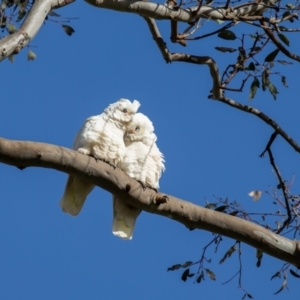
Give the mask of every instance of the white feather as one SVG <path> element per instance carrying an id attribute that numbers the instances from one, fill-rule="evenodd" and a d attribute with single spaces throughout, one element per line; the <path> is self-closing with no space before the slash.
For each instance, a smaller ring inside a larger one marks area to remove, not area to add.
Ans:
<path id="1" fill-rule="evenodd" d="M 123 158 L 118 164 L 121 169 L 131 177 L 141 182 L 147 186 L 155 189 L 159 188 L 159 181 L 162 172 L 165 168 L 163 155 L 159 150 L 156 144 L 157 137 L 154 133 L 154 128 L 151 121 L 144 115 L 140 113 L 137 113 L 127 127 L 126 133 L 124 137 L 126 148 Z M 136 220 L 141 211 L 140 209 L 129 206 L 123 202 L 123 200 L 114 196 L 113 198 L 114 214 L 113 227 L 112 231 L 114 235 L 124 239 L 132 239 L 134 229 Z"/>
<path id="2" fill-rule="evenodd" d="M 84 123 L 81 129 L 77 134 L 74 142 L 73 149 L 79 152 L 116 165 L 122 160 L 125 152 L 125 146 L 123 138 L 126 129 L 126 125 L 130 122 L 140 105 L 138 101 L 134 100 L 133 103 L 126 99 L 120 99 L 119 101 L 108 106 L 102 114 L 88 118 Z M 83 206 L 87 196 L 95 186 L 80 178 L 69 174 L 64 194 L 60 201 L 60 205 L 63 211 L 74 216 L 78 215 Z"/>

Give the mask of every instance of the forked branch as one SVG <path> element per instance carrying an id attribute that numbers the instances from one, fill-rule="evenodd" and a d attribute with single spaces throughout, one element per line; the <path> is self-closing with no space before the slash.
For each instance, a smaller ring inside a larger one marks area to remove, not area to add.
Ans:
<path id="1" fill-rule="evenodd" d="M 294 150 L 300 153 L 300 146 L 282 129 L 277 122 L 276 122 L 268 116 L 262 112 L 255 108 L 247 105 L 242 104 L 226 97 L 225 96 L 219 99 L 215 99 L 235 108 L 246 112 L 252 114 L 256 116 L 272 127 L 288 144 L 294 148 Z"/>
<path id="2" fill-rule="evenodd" d="M 211 76 L 213 80 L 213 87 L 212 89 L 213 99 L 217 99 L 221 98 L 222 94 L 222 90 L 220 87 L 220 78 L 218 68 L 216 63 L 211 57 L 207 56 L 199 56 L 181 53 L 171 53 L 168 48 L 161 35 L 154 19 L 146 17 L 144 17 L 145 21 L 146 21 L 153 38 L 157 45 L 163 57 L 168 64 L 174 61 L 184 62 L 202 65 L 206 65 L 209 67 Z"/>

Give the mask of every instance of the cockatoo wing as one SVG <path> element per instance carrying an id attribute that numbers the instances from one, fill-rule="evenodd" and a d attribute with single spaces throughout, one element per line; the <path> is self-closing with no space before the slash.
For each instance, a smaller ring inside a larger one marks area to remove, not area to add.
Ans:
<path id="1" fill-rule="evenodd" d="M 131 240 L 132 238 L 136 220 L 141 211 L 140 209 L 130 206 L 126 204 L 120 199 L 114 196 L 113 197 L 113 209 L 114 217 L 113 221 L 112 232 L 114 235 L 126 240 Z"/>
<path id="2" fill-rule="evenodd" d="M 70 214 L 74 216 L 78 215 L 81 210 L 88 195 L 92 190 L 94 187 L 94 185 L 78 177 L 71 175 L 69 175 L 66 185 L 64 194 L 60 202 L 60 205 L 63 211 Z"/>

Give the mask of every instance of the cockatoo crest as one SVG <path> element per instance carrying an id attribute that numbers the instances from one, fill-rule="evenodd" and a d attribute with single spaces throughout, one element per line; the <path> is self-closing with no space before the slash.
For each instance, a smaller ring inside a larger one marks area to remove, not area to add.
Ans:
<path id="1" fill-rule="evenodd" d="M 135 99 L 132 103 L 130 100 L 122 98 L 118 100 L 118 102 L 111 104 L 104 110 L 104 119 L 108 120 L 109 119 L 118 121 L 122 123 L 122 124 L 127 123 L 131 121 L 133 116 L 137 111 L 140 105 L 140 103 L 136 100 Z"/>

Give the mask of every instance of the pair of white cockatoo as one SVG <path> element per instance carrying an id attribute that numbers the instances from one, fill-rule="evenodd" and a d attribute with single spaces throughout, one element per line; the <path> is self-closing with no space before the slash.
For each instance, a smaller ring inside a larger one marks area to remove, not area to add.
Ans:
<path id="1" fill-rule="evenodd" d="M 74 142 L 73 149 L 83 154 L 91 156 L 109 163 L 120 168 L 131 177 L 139 181 L 144 185 L 156 189 L 159 187 L 159 180 L 164 169 L 164 159 L 156 144 L 157 137 L 154 133 L 154 128 L 151 121 L 147 117 L 141 113 L 136 113 L 141 103 L 135 100 L 132 102 L 126 99 L 122 99 L 108 106 L 102 114 L 88 118 L 84 123 L 77 135 Z M 78 215 L 83 206 L 87 196 L 93 189 L 94 185 L 76 176 L 69 175 L 66 185 L 64 194 L 60 202 L 60 205 L 63 211 L 74 216 Z M 113 234 L 121 238 L 131 240 L 136 220 L 141 211 L 140 209 L 127 205 L 123 200 L 113 196 L 113 223 L 112 230 Z"/>

